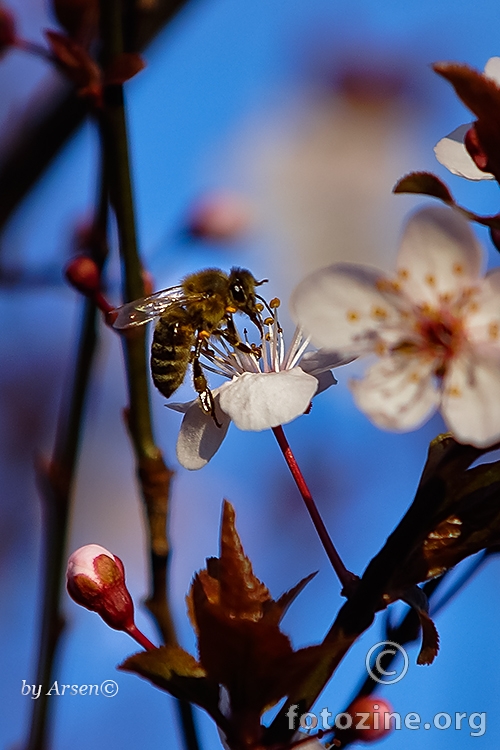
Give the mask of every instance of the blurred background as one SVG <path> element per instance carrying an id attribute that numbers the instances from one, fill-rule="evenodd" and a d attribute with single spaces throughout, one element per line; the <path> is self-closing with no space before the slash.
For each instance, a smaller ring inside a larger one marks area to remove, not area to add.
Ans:
<path id="1" fill-rule="evenodd" d="M 285 304 L 293 285 L 310 270 L 344 259 L 391 268 L 403 219 L 421 200 L 390 193 L 396 180 L 410 170 L 431 170 L 447 181 L 458 201 L 481 213 L 498 211 L 497 184 L 471 184 L 449 175 L 434 159 L 432 145 L 469 117 L 448 86 L 429 69 L 432 61 L 457 60 L 482 69 L 488 58 L 499 53 L 499 5 L 489 0 L 458 4 L 449 0 L 385 3 L 368 0 L 190 0 L 146 49 L 147 68 L 126 86 L 140 248 L 157 290 L 173 285 L 186 273 L 206 267 L 241 265 L 270 280 L 265 293 L 283 298 L 282 324 L 292 335 Z M 41 509 L 33 467 L 36 457 L 51 455 L 59 406 L 71 373 L 82 301 L 62 280 L 62 267 L 75 251 L 75 237 L 92 215 L 98 179 L 98 140 L 93 124 L 82 125 L 4 224 L 0 247 L 1 444 L 0 555 L 0 747 L 23 746 L 32 700 L 21 695 L 22 680 L 33 683 L 40 602 Z M 236 507 L 238 528 L 256 573 L 277 596 L 313 570 L 320 571 L 288 613 L 284 625 L 297 647 L 320 641 L 342 603 L 338 584 L 314 532 L 271 433 L 240 433 L 233 425 L 222 448 L 205 470 L 190 473 L 177 465 L 174 449 L 181 416 L 165 408 L 163 396 L 153 393 L 156 432 L 168 463 L 176 469 L 171 508 L 172 596 L 181 644 L 193 652 L 194 640 L 183 602 L 192 576 L 217 549 L 221 501 L 226 496 Z M 360 574 L 411 503 L 430 440 L 444 428 L 438 416 L 417 432 L 401 436 L 378 431 L 354 407 L 346 383 L 364 368 L 356 362 L 336 373 L 340 384 L 318 397 L 311 412 L 285 429 L 340 554 L 350 569 Z M 495 558 L 437 618 L 442 650 L 432 667 L 416 667 L 416 647 L 410 648 L 410 670 L 403 681 L 379 691 L 402 716 L 412 710 L 428 721 L 438 712 L 487 712 L 487 731 L 482 737 L 471 737 L 469 727 L 396 732 L 381 742 L 385 748 L 499 748 L 500 722 L 496 696 L 500 688 L 499 561 Z M 103 328 L 85 423 L 68 552 L 86 543 L 99 543 L 121 556 L 138 610 L 138 625 L 155 641 L 155 630 L 140 604 L 148 589 L 144 533 L 131 452 L 121 417 L 126 397 L 119 339 Z M 59 696 L 56 701 L 52 750 L 112 747 L 126 750 L 181 747 L 171 698 L 135 676 L 116 672 L 115 666 L 136 650 L 134 643 L 67 599 L 68 627 L 61 646 L 56 675 L 62 683 L 92 684 L 115 678 L 120 688 L 116 698 Z M 45 63 L 17 50 L 0 60 L 0 169 L 25 128 L 47 107 L 64 83 Z M 334 713 L 343 710 L 364 674 L 364 655 L 381 636 L 380 617 L 347 656 L 317 705 Z M 187 236 L 185 225 L 207 199 L 227 207 L 236 199 L 245 216 L 245 230 L 227 241 Z M 43 28 L 56 26 L 47 0 L 9 0 L 24 37 L 43 43 Z M 201 711 L 197 715 L 205 750 L 221 747 L 214 727 Z M 113 256 L 108 272 L 110 300 L 119 305 L 119 267 Z M 498 265 L 498 255 L 489 247 L 489 265 Z M 188 383 L 178 400 L 192 398 Z"/>

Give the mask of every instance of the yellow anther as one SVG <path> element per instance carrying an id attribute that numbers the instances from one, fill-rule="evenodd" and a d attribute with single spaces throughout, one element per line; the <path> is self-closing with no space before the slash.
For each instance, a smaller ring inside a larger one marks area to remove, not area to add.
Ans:
<path id="1" fill-rule="evenodd" d="M 255 309 L 258 311 L 256 312 L 262 312 L 264 309 L 264 305 L 260 303 L 258 303 L 255 305 Z"/>
<path id="2" fill-rule="evenodd" d="M 233 306 L 227 306 L 226 308 L 226 312 L 229 313 L 236 313 L 238 309 Z"/>
<path id="3" fill-rule="evenodd" d="M 409 277 L 409 272 L 407 269 L 403 268 L 402 268 L 398 270 L 397 274 L 399 278 L 403 280 L 407 280 Z"/>
<path id="4" fill-rule="evenodd" d="M 461 397 L 462 393 L 460 389 L 456 386 L 453 386 L 448 389 L 448 395 L 451 397 Z"/>
<path id="5" fill-rule="evenodd" d="M 376 319 L 383 320 L 387 318 L 387 310 L 379 306 L 377 306 L 372 309 L 372 316 Z"/>
<path id="6" fill-rule="evenodd" d="M 488 331 L 490 339 L 494 340 L 498 339 L 500 331 L 500 327 L 498 323 L 496 322 L 492 322 L 489 326 Z"/>
<path id="7" fill-rule="evenodd" d="M 457 275 L 463 275 L 465 270 L 463 265 L 459 263 L 455 263 L 453 266 L 453 273 Z"/>
<path id="8" fill-rule="evenodd" d="M 351 322 L 355 322 L 359 320 L 360 318 L 359 313 L 355 311 L 352 310 L 347 312 L 346 316 L 348 321 Z"/>
<path id="9" fill-rule="evenodd" d="M 280 306 L 281 302 L 279 298 L 275 297 L 269 303 L 269 307 L 273 309 L 277 308 Z"/>
<path id="10" fill-rule="evenodd" d="M 275 321 L 274 318 L 270 317 L 268 317 L 264 320 L 264 324 L 267 325 L 273 325 Z"/>
<path id="11" fill-rule="evenodd" d="M 427 274 L 425 278 L 425 282 L 430 286 L 435 286 L 436 282 L 436 280 L 435 276 L 431 274 Z"/>
<path id="12" fill-rule="evenodd" d="M 199 337 L 200 338 L 209 339 L 211 334 L 205 330 L 201 330 L 198 335 Z"/>

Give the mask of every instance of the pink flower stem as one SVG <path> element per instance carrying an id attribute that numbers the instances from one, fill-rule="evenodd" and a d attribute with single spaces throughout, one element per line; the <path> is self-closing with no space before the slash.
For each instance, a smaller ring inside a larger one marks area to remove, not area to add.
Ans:
<path id="1" fill-rule="evenodd" d="M 273 432 L 300 493 L 318 535 L 328 557 L 343 587 L 343 592 L 347 597 L 358 577 L 347 569 L 343 563 L 331 539 L 312 496 L 284 433 L 282 426 L 273 428 Z"/>
<path id="2" fill-rule="evenodd" d="M 137 642 L 146 650 L 156 650 L 157 647 L 139 630 L 135 624 L 126 628 L 126 632 Z"/>

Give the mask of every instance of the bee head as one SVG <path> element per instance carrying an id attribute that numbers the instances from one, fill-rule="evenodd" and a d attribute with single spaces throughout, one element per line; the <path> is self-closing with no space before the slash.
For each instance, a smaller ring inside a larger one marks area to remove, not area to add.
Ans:
<path id="1" fill-rule="evenodd" d="M 262 331 L 260 314 L 256 306 L 256 302 L 255 287 L 265 283 L 267 279 L 258 282 L 249 270 L 235 267 L 231 269 L 229 277 L 229 294 L 233 302 L 236 309 L 248 315 L 254 324 Z"/>

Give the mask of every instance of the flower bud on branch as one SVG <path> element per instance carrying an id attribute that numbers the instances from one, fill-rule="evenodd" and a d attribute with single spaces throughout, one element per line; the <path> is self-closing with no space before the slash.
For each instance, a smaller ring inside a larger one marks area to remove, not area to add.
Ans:
<path id="1" fill-rule="evenodd" d="M 156 648 L 137 628 L 134 621 L 134 607 L 132 599 L 125 583 L 125 573 L 122 561 L 100 545 L 90 544 L 82 547 L 75 551 L 68 560 L 67 575 L 67 591 L 74 601 L 87 609 L 98 613 L 111 628 L 126 632 L 148 650 Z"/>

